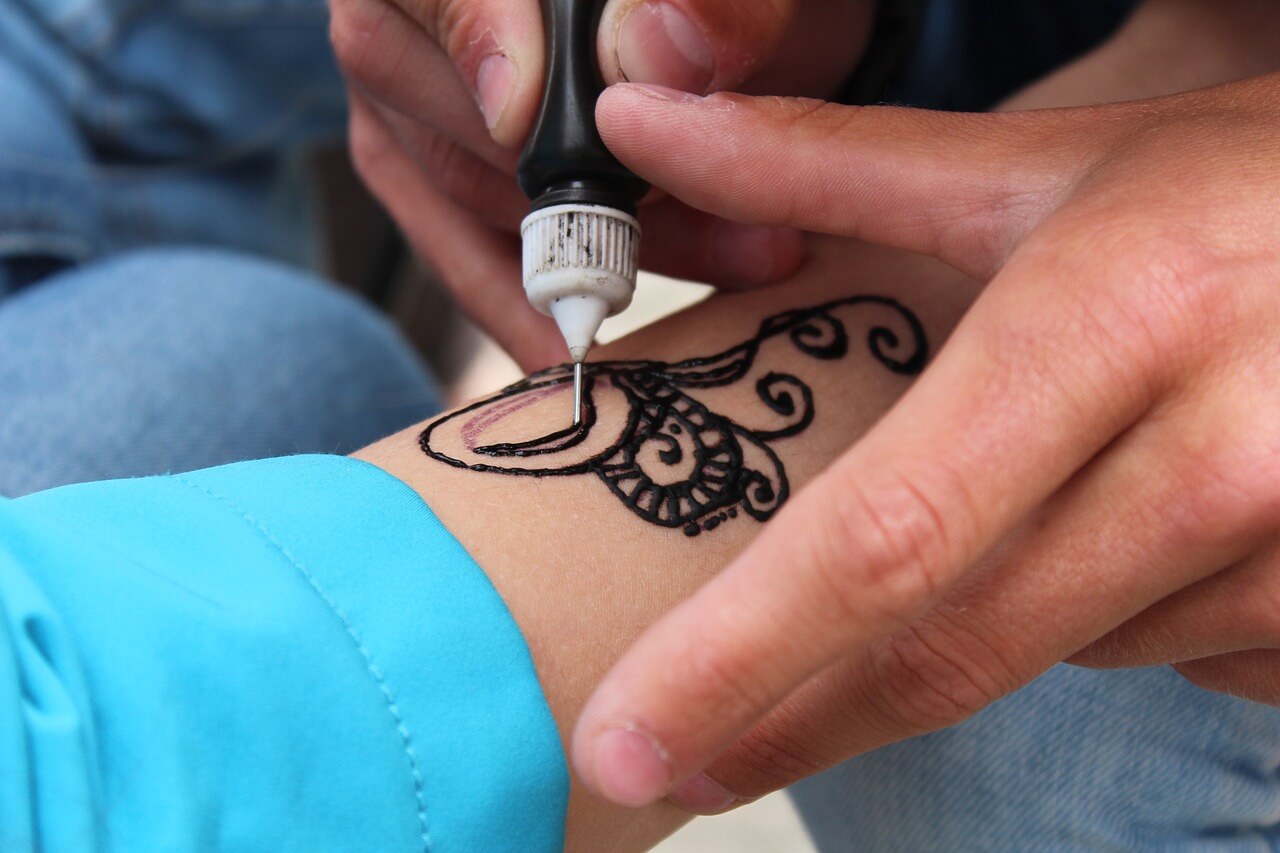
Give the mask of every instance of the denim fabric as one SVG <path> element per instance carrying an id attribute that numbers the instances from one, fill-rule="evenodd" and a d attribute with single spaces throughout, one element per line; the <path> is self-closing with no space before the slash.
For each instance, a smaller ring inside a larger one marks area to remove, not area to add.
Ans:
<path id="1" fill-rule="evenodd" d="M 317 254 L 301 162 L 312 142 L 341 136 L 345 119 L 344 92 L 327 43 L 324 0 L 0 0 L 0 494 L 16 495 L 69 482 L 160 473 L 282 453 L 349 451 L 430 414 L 439 400 L 418 362 L 382 318 L 306 274 L 255 257 L 264 255 L 303 266 Z"/>
<path id="2" fill-rule="evenodd" d="M 1169 850 L 1265 851 L 1280 847 L 1280 712 L 1272 708 L 1200 690 L 1168 668 L 1098 672 L 1062 665 L 962 725 L 869 753 L 792 788 L 792 795 L 820 851 Z"/>
<path id="3" fill-rule="evenodd" d="M 345 118 L 343 90 L 326 40 L 327 13 L 323 0 L 0 0 L 0 258 L 40 257 L 78 264 L 121 250 L 152 245 L 193 244 L 228 246 L 298 262 L 309 262 L 316 255 L 304 183 L 299 177 L 303 143 L 340 136 Z"/>
<path id="4" fill-rule="evenodd" d="M 149 249 L 57 274 L 0 302 L 0 495 L 15 496 L 65 483 L 184 470 L 244 459 L 303 452 L 346 453 L 437 411 L 438 397 L 424 370 L 386 320 L 352 296 L 283 265 L 214 250 Z"/>

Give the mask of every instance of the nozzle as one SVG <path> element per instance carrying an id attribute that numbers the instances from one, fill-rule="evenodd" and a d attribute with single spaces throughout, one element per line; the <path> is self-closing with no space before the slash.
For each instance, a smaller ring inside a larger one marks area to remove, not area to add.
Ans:
<path id="1" fill-rule="evenodd" d="M 523 263 L 526 294 L 535 309 L 554 318 L 575 365 L 582 365 L 605 318 L 626 310 L 632 299 L 636 284 L 640 229 L 634 217 L 613 208 L 578 205 L 565 205 L 533 211 L 522 223 Z M 575 371 L 575 397 L 581 397 L 581 369 Z M 581 402 L 575 402 L 574 424 L 581 418 Z"/>
<path id="2" fill-rule="evenodd" d="M 597 34 L 605 0 L 541 0 L 547 58 L 541 112 L 517 168 L 518 184 L 533 203 L 533 211 L 522 223 L 524 282 L 530 303 L 541 313 L 555 316 L 575 364 L 575 391 L 581 392 L 582 363 L 604 318 L 625 310 L 635 289 L 640 231 L 635 215 L 638 202 L 648 185 L 622 165 L 603 142 L 595 122 L 595 104 L 605 85 L 597 59 Z M 575 424 L 581 416 L 580 402 L 575 404 Z"/>
<path id="3" fill-rule="evenodd" d="M 526 294 L 535 309 L 554 318 L 562 334 L 574 363 L 584 360 L 604 319 L 622 311 L 630 304 L 635 288 L 638 264 L 640 228 L 634 217 L 613 208 L 578 205 L 564 205 L 535 211 L 522 222 L 523 266 Z"/>
<path id="4" fill-rule="evenodd" d="M 601 298 L 590 295 L 562 297 L 551 304 L 551 312 L 567 344 L 574 366 L 573 423 L 576 427 L 581 422 L 582 404 L 583 364 L 595 336 L 608 313 L 608 304 Z"/>
<path id="5" fill-rule="evenodd" d="M 521 226 L 524 286 L 530 303 L 542 314 L 554 316 L 555 305 L 569 299 L 591 297 L 604 307 L 601 319 L 622 312 L 630 303 L 636 286 L 640 232 L 639 222 L 632 216 L 614 208 L 586 205 L 563 205 L 537 210 L 526 217 Z M 563 331 L 567 323 L 556 317 Z M 592 336 L 599 327 L 597 322 L 590 331 Z M 578 344 L 567 339 L 570 348 Z M 582 343 L 589 347 L 590 338 Z M 586 309 L 572 309 L 580 313 Z"/>
<path id="6" fill-rule="evenodd" d="M 583 362 L 580 360 L 575 360 L 574 365 L 573 410 L 573 424 L 575 427 L 580 424 L 582 416 L 583 368 Z"/>
<path id="7" fill-rule="evenodd" d="M 588 293 L 584 294 L 560 297 L 550 304 L 550 311 L 565 341 L 572 361 L 576 363 L 584 361 L 603 322 L 610 313 L 609 304 L 601 297 Z"/>

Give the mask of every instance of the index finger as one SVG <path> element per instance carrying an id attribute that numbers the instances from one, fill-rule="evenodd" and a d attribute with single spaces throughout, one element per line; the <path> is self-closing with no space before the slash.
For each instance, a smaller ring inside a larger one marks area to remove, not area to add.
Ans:
<path id="1" fill-rule="evenodd" d="M 1047 497 L 1148 407 L 1156 389 L 1139 360 L 1117 361 L 1078 300 L 1081 288 L 1023 286 L 1054 275 L 1055 262 L 1041 252 L 1037 261 L 1013 260 L 971 310 L 937 360 L 880 424 L 785 507 L 750 549 L 700 592 L 653 625 L 611 671 L 586 706 L 573 736 L 573 763 L 587 785 L 610 800 L 633 807 L 648 804 L 700 770 L 787 695 L 827 666 L 903 627 L 947 589 L 1022 516 Z"/>

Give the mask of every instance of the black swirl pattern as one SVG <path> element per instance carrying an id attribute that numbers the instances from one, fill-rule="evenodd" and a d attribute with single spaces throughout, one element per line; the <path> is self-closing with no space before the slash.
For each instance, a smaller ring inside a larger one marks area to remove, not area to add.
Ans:
<path id="1" fill-rule="evenodd" d="M 573 382 L 568 366 L 545 370 L 430 424 L 420 436 L 420 446 L 430 458 L 467 470 L 529 477 L 595 475 L 635 515 L 652 524 L 680 530 L 692 537 L 742 515 L 764 522 L 787 500 L 790 490 L 784 465 L 768 443 L 800 434 L 812 424 L 816 413 L 813 391 L 799 376 L 769 371 L 755 380 L 755 393 L 772 418 L 769 426 L 752 429 L 711 409 L 697 398 L 697 391 L 731 385 L 751 376 L 762 343 L 785 334 L 799 351 L 817 360 L 838 360 L 851 349 L 848 329 L 836 310 L 873 305 L 888 310 L 893 322 L 872 324 L 865 336 L 869 352 L 879 363 L 896 374 L 911 376 L 922 371 L 929 354 L 922 324 L 912 312 L 890 297 L 857 296 L 766 318 L 755 336 L 719 354 L 672 363 L 653 361 L 592 362 L 586 365 L 582 423 L 528 441 L 473 446 L 471 462 L 444 453 L 435 439 L 443 427 L 477 423 L 523 395 L 551 392 Z M 554 465 L 555 456 L 567 457 L 586 443 L 599 423 L 594 393 L 606 384 L 623 393 L 630 406 L 620 432 L 604 449 L 563 465 Z"/>

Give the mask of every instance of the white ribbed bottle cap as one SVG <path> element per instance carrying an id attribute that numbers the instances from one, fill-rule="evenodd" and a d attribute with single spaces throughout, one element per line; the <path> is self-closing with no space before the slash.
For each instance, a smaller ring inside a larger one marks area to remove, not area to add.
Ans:
<path id="1" fill-rule="evenodd" d="M 537 210 L 524 219 L 521 226 L 524 284 L 530 303 L 543 314 L 554 316 L 552 305 L 556 300 L 571 297 L 590 297 L 591 301 L 600 300 L 607 306 L 607 317 L 620 313 L 630 304 L 635 288 L 638 265 L 640 226 L 635 218 L 621 211 L 604 206 L 565 204 Z"/>

